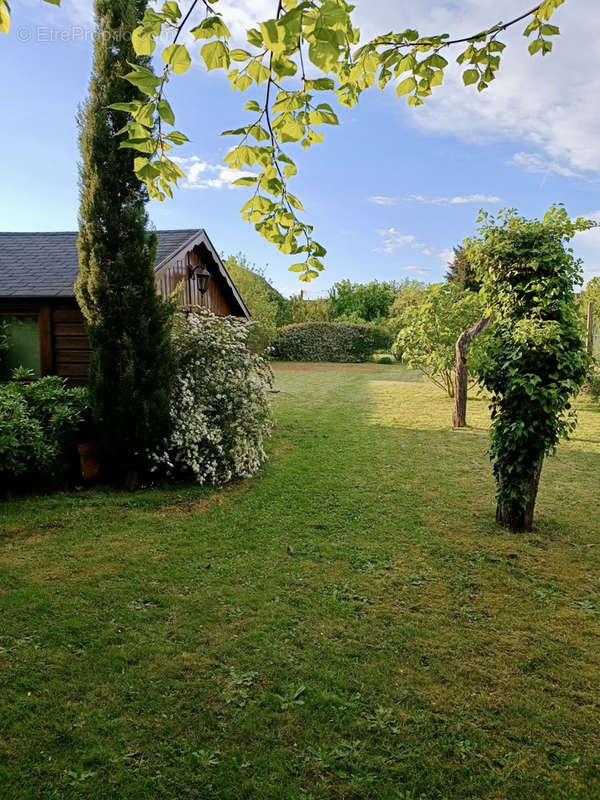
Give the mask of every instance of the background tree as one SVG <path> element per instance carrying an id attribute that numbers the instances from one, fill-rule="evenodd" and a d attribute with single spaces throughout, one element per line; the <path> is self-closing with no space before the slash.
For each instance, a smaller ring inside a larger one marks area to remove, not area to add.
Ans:
<path id="1" fill-rule="evenodd" d="M 144 99 L 140 90 L 120 77 L 131 63 L 141 69 L 146 67 L 147 58 L 137 56 L 131 42 L 131 34 L 145 11 L 145 0 L 95 0 L 96 30 L 93 68 L 88 99 L 79 116 L 81 156 L 80 232 L 78 242 L 80 271 L 76 284 L 77 299 L 85 316 L 92 351 L 89 382 L 91 405 L 106 453 L 113 468 L 134 484 L 139 469 L 144 467 L 149 453 L 167 432 L 172 361 L 169 334 L 171 308 L 157 295 L 154 272 L 156 236 L 147 230 L 146 189 L 134 171 L 136 150 L 119 147 L 117 133 L 127 122 L 127 113 L 108 106 L 125 102 L 142 108 Z"/>
<path id="2" fill-rule="evenodd" d="M 250 265 L 246 257 L 239 252 L 236 256 L 230 255 L 225 262 L 225 267 L 232 278 L 251 314 L 254 324 L 253 329 L 249 337 L 249 344 L 254 350 L 263 351 L 276 339 L 278 328 L 292 321 L 289 306 L 289 301 L 280 294 L 267 280 L 263 270 L 255 265 Z"/>
<path id="3" fill-rule="evenodd" d="M 452 398 L 454 391 L 455 344 L 462 331 L 473 326 L 482 315 L 483 303 L 478 294 L 464 290 L 453 284 L 438 283 L 427 287 L 423 292 L 423 298 L 418 304 L 408 306 L 400 319 L 401 328 L 393 347 L 394 354 L 401 358 L 408 367 L 421 370 L 430 380 L 441 388 Z"/>
<path id="4" fill-rule="evenodd" d="M 579 297 L 582 315 L 587 321 L 588 308 L 591 303 L 593 311 L 592 320 L 592 329 L 591 354 L 594 355 L 597 348 L 597 343 L 600 336 L 600 277 L 593 277 L 587 284 L 585 289 L 580 293 Z"/>
<path id="5" fill-rule="evenodd" d="M 574 285 L 581 283 L 580 263 L 565 245 L 577 231 L 592 227 L 594 223 L 579 219 L 571 222 L 563 208 L 552 207 L 541 221 L 522 218 L 513 211 L 502 212 L 497 219 L 482 213 L 479 237 L 466 244 L 469 259 L 476 267 L 487 301 L 494 306 L 495 323 L 486 343 L 486 353 L 479 366 L 480 378 L 491 394 L 492 423 L 490 452 L 497 484 L 497 519 L 512 531 L 529 530 L 532 525 L 535 504 L 544 457 L 554 451 L 561 437 L 567 436 L 576 423 L 571 401 L 586 376 L 586 357 Z"/>
<path id="6" fill-rule="evenodd" d="M 369 322 L 388 317 L 390 310 L 399 291 L 399 286 L 396 282 L 382 281 L 372 281 L 365 284 L 353 283 L 348 280 L 335 282 L 329 293 L 331 318 L 358 322 L 362 321 Z"/>
<path id="7" fill-rule="evenodd" d="M 461 332 L 456 342 L 455 349 L 453 425 L 456 428 L 466 427 L 468 384 L 468 352 L 471 345 L 474 341 L 490 324 L 491 316 L 489 315 L 482 317 L 471 327 Z M 448 282 L 468 291 L 478 292 L 482 285 L 477 279 L 475 271 L 469 260 L 463 245 L 453 247 L 454 254 L 453 259 L 448 265 L 448 270 L 445 277 Z"/>
<path id="8" fill-rule="evenodd" d="M 464 289 L 477 292 L 481 286 L 480 282 L 476 278 L 475 270 L 469 262 L 467 255 L 463 246 L 459 245 L 453 248 L 453 259 L 448 265 L 448 269 L 445 278 L 447 282 L 455 284 Z"/>
<path id="9" fill-rule="evenodd" d="M 311 300 L 304 299 L 301 295 L 294 295 L 290 298 L 289 307 L 292 323 L 315 322 L 325 322 L 331 320 L 329 300 L 324 298 L 318 298 Z"/>

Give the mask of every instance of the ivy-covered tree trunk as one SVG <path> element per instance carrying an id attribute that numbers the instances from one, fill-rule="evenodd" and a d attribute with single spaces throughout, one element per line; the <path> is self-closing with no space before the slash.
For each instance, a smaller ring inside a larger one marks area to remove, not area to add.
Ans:
<path id="1" fill-rule="evenodd" d="M 512 532 L 517 532 L 531 531 L 533 524 L 535 507 L 543 463 L 543 458 L 532 466 L 531 471 L 524 478 L 524 504 L 515 511 L 504 505 L 501 499 L 497 502 L 496 520 Z M 502 498 L 504 482 L 502 476 L 498 476 L 499 490 L 498 494 Z"/>
<path id="2" fill-rule="evenodd" d="M 89 380 L 92 409 L 108 462 L 116 476 L 134 485 L 138 471 L 146 466 L 148 454 L 167 433 L 172 360 L 169 336 L 171 309 L 157 294 L 154 272 L 156 236 L 149 231 L 145 206 L 148 194 L 133 172 L 135 150 L 120 147 L 117 133 L 127 122 L 127 113 L 109 108 L 114 103 L 140 102 L 143 98 L 138 89 L 120 77 L 130 69 L 128 63 L 145 64 L 148 60 L 136 55 L 131 43 L 131 33 L 143 15 L 146 0 L 96 0 L 95 9 L 97 25 L 93 66 L 88 99 L 79 116 L 81 156 L 80 232 L 78 241 L 80 273 L 76 283 L 76 294 L 85 317 L 92 351 Z"/>

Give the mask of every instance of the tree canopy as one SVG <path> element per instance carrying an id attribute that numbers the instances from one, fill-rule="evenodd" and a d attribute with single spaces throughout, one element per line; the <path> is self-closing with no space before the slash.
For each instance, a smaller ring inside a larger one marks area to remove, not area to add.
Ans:
<path id="1" fill-rule="evenodd" d="M 466 242 L 467 254 L 483 284 L 483 294 L 494 311 L 494 325 L 487 342 L 485 356 L 479 367 L 480 378 L 491 395 L 492 424 L 490 453 L 497 482 L 498 519 L 515 531 L 531 528 L 538 482 L 544 457 L 555 449 L 561 437 L 567 436 L 574 428 L 576 418 L 570 403 L 586 376 L 586 357 L 582 334 L 582 322 L 573 287 L 581 282 L 581 264 L 566 245 L 576 232 L 595 226 L 593 222 L 579 218 L 571 221 L 563 207 L 552 207 L 542 220 L 521 218 L 514 210 L 502 211 L 497 218 L 482 213 L 479 237 Z"/>
<path id="2" fill-rule="evenodd" d="M 162 68 L 156 71 L 149 65 L 134 64 L 124 77 L 141 91 L 144 99 L 113 104 L 113 108 L 130 113 L 121 146 L 136 151 L 135 172 L 146 183 L 150 196 L 161 200 L 172 195 L 174 185 L 185 175 L 168 153 L 189 138 L 175 127 L 176 115 L 166 95 L 172 77 L 187 72 L 193 60 L 183 38 L 187 32 L 200 44 L 200 55 L 208 70 L 224 70 L 234 91 L 261 90 L 243 106 L 251 118 L 223 134 L 238 139 L 225 158 L 230 167 L 250 172 L 236 182 L 251 188 L 251 195 L 242 208 L 242 214 L 259 233 L 285 253 L 297 258 L 290 267 L 304 282 L 314 279 L 323 269 L 324 246 L 313 237 L 313 226 L 300 217 L 304 205 L 289 189 L 288 182 L 298 171 L 287 145 L 297 143 L 306 149 L 323 140 L 322 127 L 340 123 L 330 101 L 352 108 L 365 90 L 393 85 L 397 95 L 412 106 L 419 106 L 443 83 L 448 54 L 458 50 L 456 60 L 463 70 L 463 83 L 483 92 L 496 77 L 505 46 L 500 37 L 509 27 L 525 21 L 524 35 L 529 38 L 529 53 L 547 55 L 560 28 L 549 21 L 565 0 L 542 0 L 535 7 L 506 22 L 497 22 L 484 30 L 458 37 L 445 33 L 425 35 L 414 29 L 385 32 L 365 41 L 353 21 L 354 6 L 344 0 L 275 0 L 273 17 L 256 23 L 246 31 L 247 45 L 239 48 L 232 43 L 229 22 L 216 6 L 217 0 L 192 0 L 184 12 L 175 0 L 166 0 L 161 6 L 148 8 L 141 23 L 133 32 L 132 43 L 138 55 L 151 56 L 165 35 L 170 41 L 161 51 Z M 10 12 L 7 0 L 0 0 L 0 31 L 9 32 Z M 61 0 L 46 0 L 57 5 Z"/>

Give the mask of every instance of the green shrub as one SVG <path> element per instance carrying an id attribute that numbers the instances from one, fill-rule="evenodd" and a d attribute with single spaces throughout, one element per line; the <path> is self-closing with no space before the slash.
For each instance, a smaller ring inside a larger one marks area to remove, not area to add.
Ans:
<path id="1" fill-rule="evenodd" d="M 264 443 L 272 428 L 270 406 L 267 393 L 272 384 L 272 373 L 266 361 L 248 348 L 249 325 L 243 320 L 233 317 L 218 317 L 207 311 L 200 310 L 193 314 L 177 316 L 173 337 L 176 365 L 176 376 L 171 401 L 171 434 L 161 451 L 154 455 L 155 467 L 171 476 L 193 477 L 198 483 L 223 484 L 235 478 L 248 477 L 256 473 L 266 458 Z"/>
<path id="2" fill-rule="evenodd" d="M 374 326 L 363 324 L 322 322 L 293 324 L 283 327 L 274 347 L 274 355 L 279 358 L 294 361 L 358 362 L 367 361 L 370 355 L 382 347 L 377 343 L 381 340 Z"/>
<path id="3" fill-rule="evenodd" d="M 8 489 L 25 490 L 49 488 L 67 480 L 76 460 L 76 444 L 77 432 L 87 413 L 87 391 L 81 388 L 67 389 L 64 380 L 57 377 L 47 377 L 31 383 L 8 382 L 0 385 L 0 485 Z"/>
<path id="4" fill-rule="evenodd" d="M 585 382 L 583 387 L 583 391 L 594 403 L 600 403 L 600 366 L 596 360 L 592 360 L 592 362 L 589 366 Z"/>
<path id="5" fill-rule="evenodd" d="M 396 362 L 396 360 L 394 357 L 387 354 L 376 354 L 371 358 L 375 363 L 382 364 L 392 364 Z"/>

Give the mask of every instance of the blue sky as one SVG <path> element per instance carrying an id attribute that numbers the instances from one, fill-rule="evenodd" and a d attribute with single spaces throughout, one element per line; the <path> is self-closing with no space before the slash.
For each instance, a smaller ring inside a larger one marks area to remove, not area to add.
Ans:
<path id="1" fill-rule="evenodd" d="M 356 281 L 411 278 L 433 281 L 441 279 L 450 248 L 473 232 L 478 208 L 517 207 L 522 214 L 540 216 L 552 202 L 564 202 L 572 215 L 587 214 L 600 220 L 600 114 L 597 101 L 600 91 L 600 13 L 595 0 L 568 0 L 555 17 L 563 32 L 547 58 L 530 58 L 520 30 L 504 38 L 509 45 L 499 79 L 482 95 L 463 87 L 454 72 L 425 109 L 409 109 L 390 92 L 365 94 L 355 110 L 339 109 L 340 128 L 327 128 L 325 143 L 297 156 L 301 174 L 293 182 L 318 239 L 328 248 L 325 274 L 306 288 L 315 296 L 326 291 L 333 281 L 348 277 Z M 91 2 L 74 0 L 57 8 L 35 0 L 14 4 L 12 34 L 0 39 L 4 119 L 0 163 L 4 184 L 0 205 L 1 230 L 71 230 L 76 227 L 78 199 L 75 112 L 85 97 L 91 63 Z M 292 261 L 260 238 L 238 213 L 248 190 L 232 187 L 221 160 L 232 141 L 219 136 L 219 131 L 240 125 L 245 116 L 241 109 L 248 96 L 231 92 L 224 77 L 196 66 L 173 82 L 169 96 L 178 116 L 177 125 L 192 141 L 180 151 L 189 178 L 171 201 L 150 204 L 150 217 L 157 228 L 205 227 L 218 250 L 226 254 L 240 252 L 265 269 L 277 287 L 289 295 L 302 286 L 287 268 Z M 524 0 L 478 0 L 444 1 L 359 0 L 355 14 L 366 35 L 413 25 L 424 33 L 447 31 L 463 35 L 526 10 Z M 270 0 L 230 0 L 220 4 L 234 31 L 241 32 L 254 7 L 263 20 L 273 14 Z M 600 231 L 592 231 L 577 238 L 575 251 L 584 258 L 586 278 L 600 273 Z"/>

